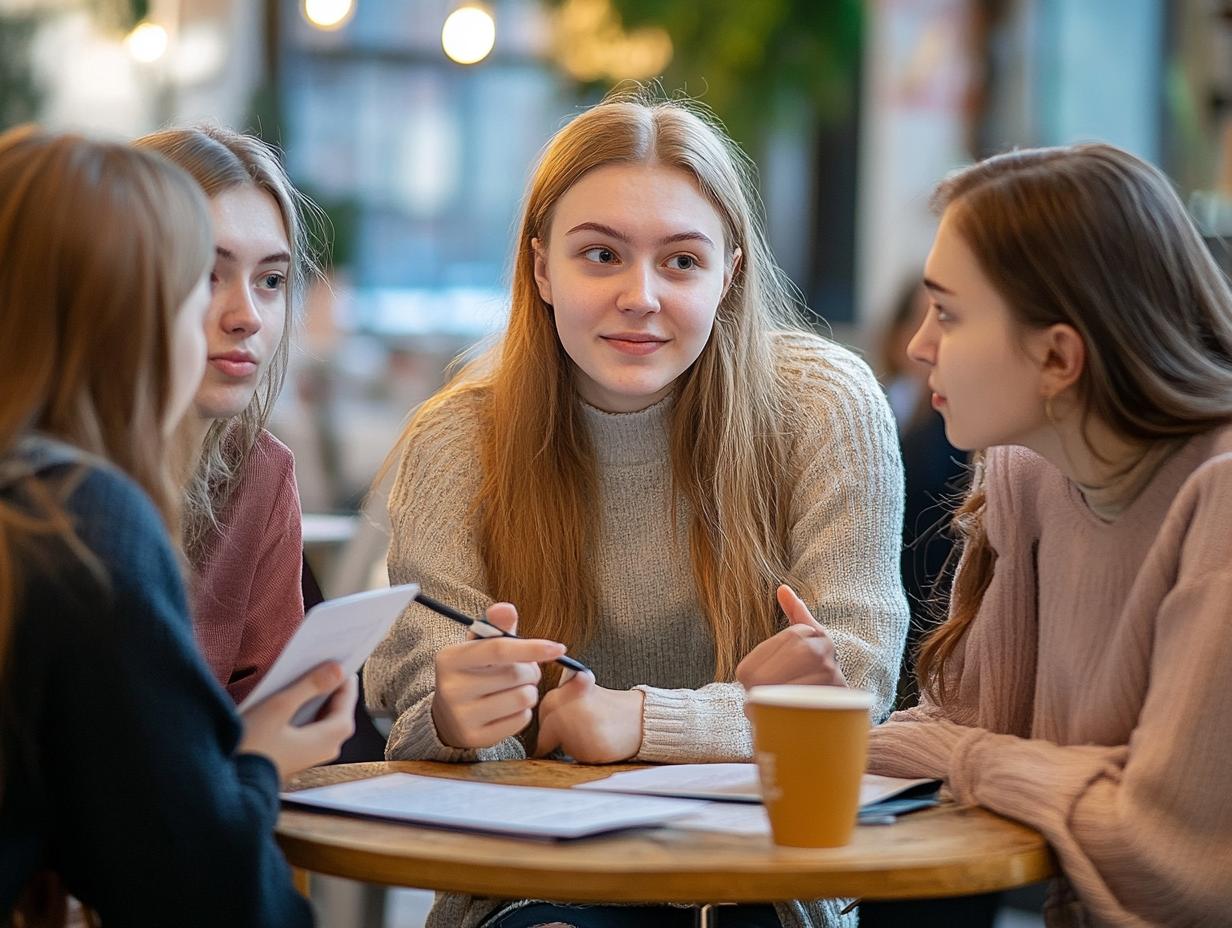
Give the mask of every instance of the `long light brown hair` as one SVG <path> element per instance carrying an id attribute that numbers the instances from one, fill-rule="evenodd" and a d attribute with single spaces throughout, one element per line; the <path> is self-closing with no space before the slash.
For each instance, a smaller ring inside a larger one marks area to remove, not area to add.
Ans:
<path id="1" fill-rule="evenodd" d="M 259 138 L 213 125 L 161 130 L 135 140 L 135 147 L 156 151 L 189 173 L 210 199 L 233 188 L 251 186 L 269 195 L 278 207 L 290 247 L 290 281 L 287 289 L 283 333 L 249 405 L 239 415 L 210 423 L 196 466 L 186 480 L 184 493 L 183 546 L 190 560 L 196 563 L 208 538 L 219 529 L 218 516 L 239 483 L 245 463 L 268 420 L 285 381 L 295 312 L 308 280 L 318 272 L 309 241 L 309 228 L 320 221 L 321 211 L 294 188 L 275 151 Z"/>
<path id="2" fill-rule="evenodd" d="M 0 456 L 9 453 L 22 436 L 36 431 L 108 460 L 135 480 L 156 504 L 170 532 L 178 531 L 179 490 L 167 465 L 168 451 L 164 431 L 173 382 L 170 356 L 174 323 L 181 307 L 210 264 L 212 243 L 205 201 L 190 177 L 157 157 L 131 148 L 21 127 L 0 136 L 0 310 Z M 59 535 L 84 557 L 89 557 L 75 540 L 63 504 L 75 481 L 68 479 L 56 487 L 28 480 L 29 508 L 0 502 L 0 687 L 5 680 L 14 625 L 20 614 L 22 547 L 38 535 Z M 22 925 L 53 923 L 62 916 L 62 893 L 52 892 L 25 907 Z M 0 720 L 6 729 L 23 721 L 6 714 Z M 0 790 L 5 758 L 0 757 Z"/>
<path id="3" fill-rule="evenodd" d="M 1017 151 L 992 157 L 946 178 L 934 194 L 934 204 L 953 224 L 1022 329 L 1041 329 L 1060 322 L 1073 326 L 1085 343 L 1087 362 L 1075 387 L 1087 423 L 1092 416 L 1124 437 L 1145 446 L 1195 435 L 1232 419 L 1232 292 L 1165 175 L 1129 153 L 1108 145 L 1086 144 L 1067 147 Z M 983 526 L 985 499 L 982 462 L 976 462 L 971 490 L 956 515 L 955 526 L 963 541 L 962 562 L 952 589 L 949 618 L 923 643 L 916 666 L 920 682 L 937 701 L 946 697 L 945 667 L 975 616 L 992 577 L 996 557 Z"/>
<path id="4" fill-rule="evenodd" d="M 718 308 L 713 331 L 701 355 L 677 383 L 670 439 L 673 484 L 690 508 L 689 542 L 697 595 L 714 637 L 716 679 L 731 680 L 738 660 L 776 630 L 775 586 L 789 577 L 789 508 L 794 477 L 789 470 L 791 404 L 775 358 L 774 332 L 800 326 L 792 289 L 772 260 L 758 216 L 750 162 L 698 107 L 679 101 L 651 101 L 641 94 L 618 94 L 576 117 L 550 140 L 530 180 L 515 247 L 510 319 L 502 340 L 488 355 L 467 367 L 414 415 L 399 446 L 407 445 L 461 393 L 482 391 L 487 419 L 479 455 L 483 480 L 475 505 L 479 540 L 492 595 L 518 605 L 521 631 L 582 648 L 595 630 L 597 590 L 590 566 L 597 538 L 595 457 L 575 385 L 573 365 L 557 338 L 552 309 L 541 297 L 534 281 L 532 239 L 546 240 L 556 203 L 582 177 L 602 164 L 664 164 L 688 174 L 722 219 L 728 265 L 739 247 L 744 255 Z"/>

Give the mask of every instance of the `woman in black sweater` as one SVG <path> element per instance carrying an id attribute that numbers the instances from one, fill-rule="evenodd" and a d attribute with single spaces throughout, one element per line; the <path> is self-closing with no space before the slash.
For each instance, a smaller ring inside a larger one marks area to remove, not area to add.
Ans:
<path id="1" fill-rule="evenodd" d="M 171 544 L 178 515 L 166 441 L 197 387 L 206 357 L 202 329 L 213 249 L 205 203 L 189 177 L 147 152 L 24 128 L 0 135 L 0 522 L 0 926 L 62 923 L 69 892 L 110 926 L 295 926 L 311 924 L 310 908 L 294 889 L 272 834 L 280 778 L 330 758 L 350 731 L 354 688 L 336 665 L 325 665 L 240 719 L 196 652 L 185 600 L 181 560 Z M 289 720 L 308 697 L 336 690 L 318 721 L 297 729 Z"/>

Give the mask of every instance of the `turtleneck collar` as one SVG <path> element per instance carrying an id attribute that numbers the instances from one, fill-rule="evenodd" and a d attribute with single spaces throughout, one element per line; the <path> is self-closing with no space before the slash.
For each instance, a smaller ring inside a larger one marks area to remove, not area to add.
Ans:
<path id="1" fill-rule="evenodd" d="M 581 401 L 584 420 L 589 428 L 597 459 L 605 465 L 633 465 L 667 460 L 669 449 L 669 427 L 675 400 L 673 393 L 643 410 L 627 413 L 609 413 Z"/>

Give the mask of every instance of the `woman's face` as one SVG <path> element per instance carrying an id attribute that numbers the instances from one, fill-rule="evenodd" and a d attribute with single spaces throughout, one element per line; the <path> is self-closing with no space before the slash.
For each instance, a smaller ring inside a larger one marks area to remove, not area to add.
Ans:
<path id="1" fill-rule="evenodd" d="M 1029 444 L 1032 437 L 1047 425 L 1043 404 L 1042 333 L 1024 332 L 1015 324 L 1010 309 L 983 272 L 970 249 L 954 227 L 948 212 L 943 218 L 925 267 L 925 283 L 930 299 L 930 309 L 908 346 L 908 356 L 929 367 L 928 385 L 933 393 L 932 403 L 945 419 L 947 438 L 957 448 L 972 450 L 1007 444 Z"/>
<path id="2" fill-rule="evenodd" d="M 165 435 L 169 437 L 176 429 L 186 413 L 201 383 L 206 361 L 206 341 L 204 331 L 204 321 L 211 302 L 210 276 L 207 271 L 201 276 L 176 315 L 172 329 L 171 367 L 171 393 L 163 426 Z"/>
<path id="3" fill-rule="evenodd" d="M 668 395 L 677 380 L 702 353 L 713 327 L 717 308 L 739 260 L 739 252 L 727 257 L 722 219 L 687 172 L 659 165 L 619 164 L 600 167 L 583 176 L 557 201 L 546 240 L 533 239 L 536 282 L 541 296 L 552 308 L 558 338 L 577 370 L 580 396 L 591 405 L 613 413 L 642 410 Z"/>
<path id="4" fill-rule="evenodd" d="M 212 295 L 205 323 L 208 363 L 194 402 L 195 413 L 206 420 L 236 416 L 248 406 L 282 338 L 287 315 L 290 248 L 283 218 L 273 197 L 253 185 L 226 189 L 211 198 L 210 205 L 216 245 L 215 262 L 209 279 Z"/>

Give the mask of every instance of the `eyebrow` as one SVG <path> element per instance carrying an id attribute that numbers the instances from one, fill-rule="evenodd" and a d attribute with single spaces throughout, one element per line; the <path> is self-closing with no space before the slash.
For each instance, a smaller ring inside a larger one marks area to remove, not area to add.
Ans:
<path id="1" fill-rule="evenodd" d="M 626 243 L 630 243 L 630 238 L 619 230 L 601 223 L 589 222 L 584 222 L 569 230 L 565 235 L 570 235 L 583 231 L 590 231 L 611 237 Z M 712 248 L 716 247 L 710 237 L 699 231 L 691 230 L 669 235 L 660 240 L 660 244 L 668 244 L 685 241 L 696 241 L 705 243 Z"/>
<path id="2" fill-rule="evenodd" d="M 276 252 L 265 257 L 256 263 L 262 265 L 280 263 L 290 264 L 290 255 L 286 252 Z M 238 259 L 235 253 L 221 246 L 216 246 L 215 250 L 218 257 L 230 261 L 237 261 Z"/>
<path id="3" fill-rule="evenodd" d="M 955 295 L 953 291 L 932 280 L 927 277 L 923 277 L 923 284 L 927 289 L 953 296 Z"/>

